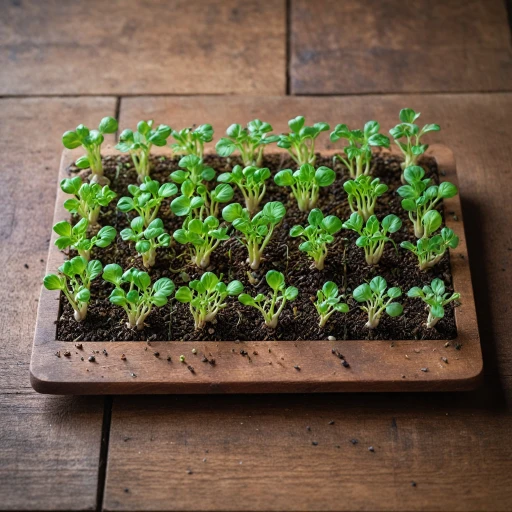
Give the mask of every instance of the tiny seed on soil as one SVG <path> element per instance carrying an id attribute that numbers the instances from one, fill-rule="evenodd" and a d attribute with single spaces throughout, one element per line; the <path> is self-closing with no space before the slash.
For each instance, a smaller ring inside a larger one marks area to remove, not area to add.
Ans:
<path id="1" fill-rule="evenodd" d="M 443 357 L 441 358 L 444 363 L 448 364 L 448 359 L 445 357 Z"/>
<path id="2" fill-rule="evenodd" d="M 195 373 L 194 367 L 190 365 L 188 365 L 187 368 L 191 373 Z"/>
<path id="3" fill-rule="evenodd" d="M 192 354 L 196 355 L 194 354 L 197 354 L 197 350 L 195 349 L 196 348 L 192 349 L 191 353 L 192 351 Z"/>
<path id="4" fill-rule="evenodd" d="M 373 453 L 374 451 L 375 453 L 375 450 L 373 446 L 370 446 L 368 449 L 369 451 Z"/>
<path id="5" fill-rule="evenodd" d="M 179 356 L 180 362 L 185 363 L 185 356 L 183 355 L 181 355 Z"/>
<path id="6" fill-rule="evenodd" d="M 315 446 L 319 445 L 318 444 L 318 442 L 316 441 L 312 441 L 312 445 Z"/>
<path id="7" fill-rule="evenodd" d="M 358 442 L 358 440 L 356 439 L 351 439 L 350 442 L 354 445 L 356 445 Z"/>
<path id="8" fill-rule="evenodd" d="M 428 369 L 426 366 L 425 368 L 421 368 L 421 371 L 426 373 L 427 371 L 428 373 Z"/>
<path id="9" fill-rule="evenodd" d="M 70 357 L 71 355 L 70 351 L 67 350 L 63 352 L 63 355 L 66 357 Z"/>
<path id="10" fill-rule="evenodd" d="M 82 350 L 83 348 L 83 344 L 81 343 L 76 343 L 75 346 L 77 349 Z"/>
<path id="11" fill-rule="evenodd" d="M 299 371 L 301 370 L 300 366 L 299 365 L 295 365 L 294 368 Z"/>
<path id="12" fill-rule="evenodd" d="M 126 355 L 124 354 L 121 355 L 121 360 L 125 361 L 126 359 Z"/>
<path id="13" fill-rule="evenodd" d="M 89 355 L 88 361 L 91 362 L 95 362 L 95 357 L 96 356 L 92 355 L 90 357 Z"/>
<path id="14" fill-rule="evenodd" d="M 158 358 L 160 354 L 159 353 L 157 350 L 155 353 L 154 351 L 154 356 Z"/>
<path id="15" fill-rule="evenodd" d="M 170 355 L 167 356 L 167 361 L 170 361 L 168 362 L 172 361 L 172 359 Z"/>
<path id="16" fill-rule="evenodd" d="M 331 422 L 330 420 L 328 424 L 330 425 L 334 425 L 335 423 L 334 419 L 333 421 L 332 419 Z"/>

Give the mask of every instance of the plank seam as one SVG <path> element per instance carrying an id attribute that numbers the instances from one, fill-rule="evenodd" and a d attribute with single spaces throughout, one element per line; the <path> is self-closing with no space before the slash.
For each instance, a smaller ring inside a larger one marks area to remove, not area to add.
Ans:
<path id="1" fill-rule="evenodd" d="M 102 512 L 106 485 L 106 477 L 108 460 L 109 444 L 113 405 L 113 396 L 106 396 L 105 399 L 103 416 L 101 440 L 99 461 L 98 474 L 98 479 L 96 503 L 96 512 Z"/>

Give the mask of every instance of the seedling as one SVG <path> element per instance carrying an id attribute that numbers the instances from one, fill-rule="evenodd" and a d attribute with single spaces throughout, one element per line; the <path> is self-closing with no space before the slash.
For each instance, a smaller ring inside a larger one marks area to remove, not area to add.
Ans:
<path id="1" fill-rule="evenodd" d="M 191 248 L 191 259 L 194 264 L 201 268 L 207 268 L 210 263 L 210 258 L 213 251 L 217 248 L 221 241 L 227 240 L 230 238 L 227 234 L 227 228 L 219 228 L 219 220 L 213 216 L 208 216 L 204 221 L 196 218 L 189 221 L 186 226 L 174 232 L 173 236 L 177 242 L 183 245 L 190 244 Z"/>
<path id="2" fill-rule="evenodd" d="M 308 211 L 315 207 L 318 200 L 320 187 L 326 187 L 330 185 L 334 182 L 336 176 L 333 170 L 324 166 L 319 167 L 316 171 L 313 165 L 307 163 L 301 165 L 299 169 L 294 172 L 290 169 L 283 170 L 277 173 L 274 178 L 275 183 L 279 186 L 290 186 L 293 194 L 297 201 L 300 211 Z"/>
<path id="3" fill-rule="evenodd" d="M 196 187 L 201 183 L 211 181 L 215 176 L 215 170 L 211 167 L 205 166 L 201 158 L 194 154 L 190 154 L 180 159 L 178 165 L 183 169 L 180 169 L 171 173 L 170 177 L 173 182 L 181 185 L 187 181 L 189 181 Z"/>
<path id="4" fill-rule="evenodd" d="M 372 152 L 370 147 L 383 147 L 388 148 L 390 144 L 389 138 L 382 134 L 378 133 L 380 129 L 380 124 L 376 121 L 369 121 L 365 125 L 363 130 L 351 130 L 344 124 L 338 124 L 330 135 L 330 141 L 335 142 L 341 139 L 346 139 L 348 143 L 344 150 L 346 158 L 336 155 L 337 158 L 348 168 L 350 177 L 354 179 L 362 175 L 369 175 Z"/>
<path id="5" fill-rule="evenodd" d="M 83 256 L 78 256 L 66 261 L 58 268 L 59 274 L 49 274 L 45 276 L 43 283 L 46 289 L 51 290 L 61 290 L 65 295 L 74 311 L 74 317 L 77 322 L 81 322 L 86 318 L 88 307 L 90 300 L 90 284 L 102 271 L 102 263 L 98 260 L 87 261 Z"/>
<path id="6" fill-rule="evenodd" d="M 348 195 L 348 200 L 351 211 L 359 213 L 365 222 L 374 214 L 374 209 L 376 204 L 377 198 L 383 195 L 388 190 L 388 186 L 380 182 L 380 178 L 371 178 L 370 176 L 362 175 L 354 180 L 346 181 L 343 186 Z"/>
<path id="7" fill-rule="evenodd" d="M 226 307 L 226 298 L 229 296 L 238 296 L 243 290 L 243 284 L 237 280 L 232 281 L 227 285 L 221 281 L 223 276 L 222 273 L 219 278 L 213 272 L 205 272 L 200 279 L 191 281 L 188 286 L 183 286 L 178 289 L 175 295 L 176 300 L 182 303 L 189 303 L 196 330 L 204 328 L 207 322 L 212 322 L 215 318 L 220 310 Z"/>
<path id="8" fill-rule="evenodd" d="M 118 201 L 117 206 L 120 211 L 127 213 L 134 210 L 144 221 L 144 226 L 148 227 L 151 222 L 156 219 L 162 202 L 166 198 L 173 196 L 177 193 L 177 188 L 175 184 L 171 183 L 165 183 L 161 185 L 159 182 L 148 177 L 145 177 L 143 182 L 140 186 L 132 185 L 128 185 L 128 190 L 133 197 L 123 197 Z"/>
<path id="9" fill-rule="evenodd" d="M 396 317 L 402 314 L 403 308 L 401 304 L 392 301 L 402 295 L 400 287 L 392 287 L 388 289 L 386 280 L 380 276 L 376 276 L 368 283 L 362 284 L 355 289 L 353 293 L 353 297 L 357 302 L 367 304 L 364 306 L 360 306 L 363 311 L 367 312 L 368 316 L 368 320 L 364 327 L 372 329 L 378 326 L 382 315 L 384 311 L 391 317 Z"/>
<path id="10" fill-rule="evenodd" d="M 333 281 L 328 281 L 323 285 L 322 289 L 317 291 L 317 299 L 314 304 L 320 318 L 319 325 L 320 328 L 324 327 L 329 318 L 336 312 L 345 313 L 349 312 L 349 306 L 345 303 L 341 302 L 342 296 L 340 296 L 338 287 Z"/>
<path id="11" fill-rule="evenodd" d="M 102 186 L 96 183 L 82 183 L 82 179 L 78 176 L 74 176 L 76 177 L 63 179 L 60 184 L 61 189 L 68 194 L 74 195 L 75 199 L 69 199 L 64 202 L 64 208 L 70 212 L 88 220 L 91 225 L 97 224 L 101 206 L 106 207 L 118 195 L 110 189 L 108 185 Z"/>
<path id="12" fill-rule="evenodd" d="M 253 297 L 247 294 L 241 294 L 238 299 L 243 305 L 255 307 L 262 313 L 266 327 L 274 329 L 277 327 L 279 317 L 283 310 L 287 302 L 295 300 L 298 295 L 298 289 L 292 286 L 286 287 L 283 274 L 274 270 L 269 270 L 266 275 L 266 282 L 273 291 L 269 298 L 260 293 Z"/>
<path id="13" fill-rule="evenodd" d="M 87 237 L 87 231 L 89 223 L 87 219 L 83 218 L 73 227 L 69 222 L 65 221 L 59 222 L 53 226 L 53 230 L 60 236 L 55 240 L 55 244 L 60 250 L 64 250 L 68 248 L 76 249 L 80 256 L 82 256 L 86 261 L 90 261 L 91 251 L 94 246 L 102 248 L 108 247 L 116 237 L 116 230 L 110 226 L 103 226 L 96 235 L 89 239 Z"/>
<path id="14" fill-rule="evenodd" d="M 144 220 L 141 216 L 135 218 L 131 221 L 130 228 L 123 229 L 120 233 L 121 238 L 125 241 L 130 241 L 135 242 L 135 249 L 142 257 L 144 267 L 149 268 L 155 264 L 156 250 L 159 247 L 169 247 L 171 242 L 171 238 L 169 234 L 165 232 L 162 220 L 158 218 L 152 221 L 146 229 L 144 226 Z"/>
<path id="15" fill-rule="evenodd" d="M 328 253 L 327 245 L 334 241 L 334 234 L 340 230 L 342 226 L 342 222 L 338 217 L 331 215 L 324 217 L 323 213 L 318 209 L 314 209 L 309 213 L 308 220 L 309 225 L 305 228 L 299 225 L 294 226 L 290 231 L 290 236 L 295 237 L 301 237 L 304 241 L 299 245 L 299 250 L 306 252 L 309 257 L 313 259 L 315 267 L 319 270 L 323 270 L 325 259 Z"/>
<path id="16" fill-rule="evenodd" d="M 174 291 L 175 285 L 169 278 L 159 278 L 151 287 L 151 279 L 148 273 L 139 270 L 135 268 L 131 268 L 124 272 L 120 266 L 116 264 L 110 264 L 105 266 L 102 277 L 106 281 L 116 285 L 111 293 L 109 299 L 113 304 L 120 306 L 125 310 L 128 318 L 127 327 L 134 329 L 143 330 L 145 320 L 152 310 L 153 306 L 161 307 L 167 304 L 168 298 Z M 128 285 L 127 290 L 122 287 Z"/>
<path id="17" fill-rule="evenodd" d="M 97 130 L 90 130 L 81 123 L 74 131 L 66 131 L 62 137 L 62 143 L 68 149 L 74 149 L 82 146 L 86 154 L 78 158 L 75 163 L 76 166 L 82 169 L 90 168 L 93 175 L 91 181 L 95 182 L 108 183 L 108 179 L 103 176 L 103 166 L 101 156 L 101 146 L 104 140 L 104 134 L 108 134 L 115 133 L 118 128 L 117 120 L 111 117 L 104 117 L 101 121 Z"/>
<path id="18" fill-rule="evenodd" d="M 316 123 L 312 126 L 306 126 L 304 116 L 299 116 L 288 121 L 288 123 L 291 133 L 279 135 L 278 147 L 286 149 L 298 166 L 305 164 L 309 164 L 314 165 L 316 160 L 315 147 L 315 141 L 322 131 L 327 131 L 331 128 L 327 123 L 321 122 Z"/>
<path id="19" fill-rule="evenodd" d="M 187 180 L 181 185 L 180 192 L 181 194 L 172 201 L 170 206 L 173 213 L 179 217 L 186 217 L 184 224 L 185 228 L 192 217 L 201 218 L 200 212 L 204 210 L 205 201 L 203 197 L 196 195 L 196 187 L 191 180 Z"/>
<path id="20" fill-rule="evenodd" d="M 400 187 L 397 192 L 403 199 L 401 204 L 404 209 L 409 212 L 409 217 L 413 223 L 414 227 L 414 233 L 417 238 L 430 236 L 440 225 L 442 220 L 432 213 L 433 209 L 441 199 L 447 199 L 455 196 L 458 192 L 457 186 L 449 182 L 444 182 L 439 185 L 430 185 L 431 179 L 424 178 L 425 172 L 421 166 L 410 166 L 405 169 L 404 174 L 406 185 Z M 438 224 L 435 229 L 429 225 L 433 222 Z"/>
<path id="21" fill-rule="evenodd" d="M 238 150 L 240 153 L 244 166 L 254 166 L 261 167 L 263 158 L 263 154 L 265 145 L 271 143 L 279 141 L 279 137 L 275 135 L 267 135 L 273 130 L 272 126 L 268 123 L 256 119 L 247 123 L 247 128 L 243 128 L 240 124 L 232 124 L 226 131 L 227 137 L 219 139 L 216 145 L 216 150 L 219 155 L 225 157 L 229 156 Z"/>
<path id="22" fill-rule="evenodd" d="M 269 168 L 260 168 L 253 166 L 248 166 L 242 169 L 241 165 L 236 165 L 231 172 L 222 173 L 217 178 L 220 183 L 233 183 L 237 185 L 241 192 L 244 198 L 246 207 L 251 215 L 257 212 L 259 205 L 265 194 L 266 190 L 266 181 L 271 175 Z"/>
<path id="23" fill-rule="evenodd" d="M 136 132 L 126 129 L 120 134 L 119 143 L 114 147 L 123 153 L 128 152 L 131 157 L 138 176 L 139 182 L 143 182 L 145 177 L 150 176 L 150 161 L 149 157 L 151 149 L 153 145 L 161 147 L 165 146 L 172 130 L 169 126 L 160 124 L 156 129 L 153 129 L 153 120 L 145 121 L 143 120 L 138 123 Z"/>
<path id="24" fill-rule="evenodd" d="M 375 215 L 370 216 L 365 224 L 362 217 L 357 213 L 353 213 L 348 221 L 343 224 L 343 228 L 352 230 L 360 235 L 356 241 L 356 245 L 364 249 L 366 262 L 370 265 L 376 265 L 382 256 L 386 242 L 392 242 L 396 249 L 396 243 L 387 235 L 397 232 L 402 227 L 402 221 L 396 216 L 392 214 L 384 217 L 381 224 Z"/>
<path id="25" fill-rule="evenodd" d="M 248 249 L 248 257 L 247 261 L 252 269 L 256 270 L 259 268 L 262 256 L 265 249 L 272 237 L 275 228 L 282 220 L 286 212 L 284 205 L 280 202 L 270 202 L 264 205 L 261 211 L 251 218 L 249 211 L 237 203 L 230 204 L 223 209 L 222 216 L 226 221 L 232 223 L 233 227 L 244 235 L 240 241 Z"/>
<path id="26" fill-rule="evenodd" d="M 459 239 L 450 228 L 444 227 L 438 235 L 435 235 L 430 238 L 422 238 L 417 240 L 416 246 L 410 242 L 407 241 L 400 244 L 402 248 L 406 249 L 412 252 L 417 256 L 420 270 L 425 270 L 434 266 L 441 260 L 448 248 L 455 249 L 458 245 Z"/>
<path id="27" fill-rule="evenodd" d="M 440 279 L 436 278 L 431 282 L 430 286 L 426 285 L 422 289 L 418 287 L 414 287 L 409 290 L 407 294 L 409 298 L 421 298 L 427 305 L 428 309 L 427 328 L 433 328 L 441 318 L 443 318 L 445 313 L 444 306 L 451 302 L 460 299 L 460 293 L 452 293 L 454 294 L 445 293 L 445 287 L 444 282 Z"/>
<path id="28" fill-rule="evenodd" d="M 210 124 L 203 124 L 194 129 L 195 128 L 186 128 L 179 131 L 172 130 L 172 136 L 177 142 L 170 145 L 175 155 L 192 155 L 196 156 L 200 159 L 202 159 L 204 154 L 204 144 L 212 141 L 214 130 Z"/>
<path id="29" fill-rule="evenodd" d="M 440 126 L 436 124 L 427 124 L 420 130 L 418 125 L 413 123 L 420 117 L 420 113 L 416 113 L 413 109 L 407 108 L 401 110 L 399 116 L 401 122 L 389 131 L 391 135 L 406 159 L 401 163 L 402 171 L 408 167 L 417 165 L 418 159 L 428 148 L 428 144 L 421 144 L 421 137 L 427 133 L 440 130 Z M 406 142 L 399 141 L 405 138 Z M 402 182 L 404 177 L 402 174 Z"/>

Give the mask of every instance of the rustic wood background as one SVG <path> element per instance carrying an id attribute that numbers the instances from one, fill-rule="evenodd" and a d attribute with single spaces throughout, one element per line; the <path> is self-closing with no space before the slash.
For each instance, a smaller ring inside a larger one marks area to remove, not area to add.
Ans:
<path id="1" fill-rule="evenodd" d="M 510 309 L 512 230 L 510 135 L 512 131 L 512 45 L 505 0 L 315 0 L 263 1 L 249 0 L 112 0 L 66 1 L 0 0 L 0 191 L 0 497 L 0 510 L 512 510 L 512 362 Z M 142 116 L 177 126 L 190 119 L 214 123 L 218 135 L 228 114 L 235 120 L 258 116 L 275 119 L 282 107 L 320 119 L 336 110 L 340 122 L 361 123 L 373 116 L 388 130 L 403 105 L 422 111 L 426 122 L 440 122 L 444 131 L 431 137 L 452 147 L 457 159 L 486 372 L 485 385 L 476 392 L 459 394 L 73 398 L 36 395 L 28 382 L 28 360 L 50 232 L 62 132 L 81 122 L 94 126 L 103 115 L 120 115 L 122 125 L 132 125 Z"/>

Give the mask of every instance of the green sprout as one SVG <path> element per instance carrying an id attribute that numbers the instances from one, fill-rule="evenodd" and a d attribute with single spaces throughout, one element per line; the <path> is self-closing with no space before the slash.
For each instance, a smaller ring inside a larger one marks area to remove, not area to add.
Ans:
<path id="1" fill-rule="evenodd" d="M 81 322 L 86 318 L 88 307 L 90 300 L 90 284 L 102 271 L 102 263 L 98 260 L 87 261 L 83 256 L 77 256 L 65 262 L 58 269 L 59 275 L 49 274 L 45 276 L 43 284 L 47 290 L 61 290 L 65 295 L 74 311 L 74 317 L 77 322 Z"/>
<path id="2" fill-rule="evenodd" d="M 239 295 L 239 300 L 243 305 L 255 307 L 262 313 L 266 327 L 274 329 L 277 327 L 279 317 L 283 310 L 287 302 L 295 300 L 298 295 L 298 289 L 292 286 L 286 287 L 284 275 L 276 270 L 269 270 L 266 275 L 266 282 L 273 291 L 269 298 L 260 293 L 253 297 L 247 294 L 243 294 Z"/>
<path id="3" fill-rule="evenodd" d="M 424 218 L 426 215 L 428 220 L 434 218 L 429 214 L 440 200 L 454 197 L 458 192 L 457 186 L 449 182 L 444 182 L 439 185 L 430 185 L 431 179 L 424 178 L 425 172 L 421 166 L 410 166 L 405 169 L 404 176 L 407 185 L 402 186 L 396 191 L 403 199 L 401 204 L 404 209 L 409 212 L 409 218 L 413 222 L 415 235 L 417 238 L 426 237 L 435 230 L 426 231 L 425 226 L 426 222 Z"/>
<path id="4" fill-rule="evenodd" d="M 227 234 L 227 228 L 219 228 L 219 220 L 213 216 L 209 216 L 203 221 L 197 218 L 192 219 L 187 223 L 186 227 L 176 230 L 173 235 L 174 239 L 179 243 L 183 245 L 191 244 L 191 259 L 194 264 L 201 268 L 207 268 L 210 264 L 210 258 L 213 251 L 217 248 L 221 241 L 227 240 L 230 238 Z"/>
<path id="5" fill-rule="evenodd" d="M 286 210 L 284 206 L 281 202 L 270 202 L 264 205 L 261 211 L 251 218 L 249 211 L 237 203 L 233 203 L 225 207 L 222 212 L 223 219 L 232 224 L 235 229 L 243 234 L 243 239 L 239 240 L 247 249 L 248 253 L 248 257 L 247 261 L 253 270 L 257 270 L 260 265 L 263 252 L 271 239 L 275 228 L 285 216 Z"/>
<path id="6" fill-rule="evenodd" d="M 169 174 L 172 181 L 180 185 L 189 180 L 194 186 L 196 186 L 203 182 L 211 181 L 215 176 L 215 170 L 211 167 L 205 166 L 201 158 L 194 154 L 190 154 L 180 159 L 178 165 L 182 168 Z"/>
<path id="7" fill-rule="evenodd" d="M 384 311 L 391 317 L 396 317 L 402 314 L 403 308 L 401 304 L 392 301 L 402 295 L 400 287 L 392 287 L 388 289 L 386 280 L 380 276 L 376 276 L 368 283 L 362 284 L 355 289 L 353 293 L 353 297 L 357 302 L 367 304 L 359 307 L 368 314 L 368 320 L 364 327 L 372 329 L 377 327 Z"/>
<path id="8" fill-rule="evenodd" d="M 376 203 L 378 197 L 382 196 L 388 189 L 387 185 L 380 182 L 380 178 L 371 178 L 370 176 L 362 175 L 354 180 L 349 180 L 344 183 L 344 189 L 348 195 L 348 200 L 351 211 L 359 213 L 366 223 L 369 217 L 373 215 Z"/>
<path id="9" fill-rule="evenodd" d="M 175 184 L 171 183 L 165 183 L 161 185 L 159 182 L 146 176 L 142 184 L 138 186 L 132 184 L 128 185 L 128 190 L 133 197 L 121 197 L 117 204 L 117 208 L 122 212 L 127 213 L 134 210 L 144 221 L 144 226 L 148 227 L 151 222 L 156 219 L 162 202 L 166 198 L 173 196 L 177 193 L 177 188 Z"/>
<path id="10" fill-rule="evenodd" d="M 68 149 L 74 149 L 82 146 L 87 154 L 77 159 L 75 163 L 78 168 L 85 169 L 90 168 L 93 176 L 91 181 L 95 182 L 108 183 L 108 179 L 103 176 L 103 166 L 101 156 L 101 146 L 104 140 L 104 134 L 108 134 L 115 133 L 118 128 L 117 120 L 112 117 L 104 117 L 100 122 L 98 130 L 90 130 L 81 123 L 74 131 L 66 131 L 62 137 L 62 143 Z"/>
<path id="11" fill-rule="evenodd" d="M 204 124 L 194 128 L 186 128 L 179 131 L 172 130 L 172 136 L 177 142 L 170 145 L 171 148 L 176 155 L 192 155 L 196 156 L 200 159 L 202 159 L 204 154 L 204 144 L 212 141 L 214 130 L 210 124 Z"/>
<path id="12" fill-rule="evenodd" d="M 109 299 L 113 304 L 120 306 L 125 310 L 128 318 L 127 327 L 134 329 L 143 330 L 145 320 L 152 310 L 153 306 L 161 307 L 167 304 L 168 298 L 174 291 L 174 283 L 169 279 L 164 277 L 159 279 L 151 286 L 151 279 L 148 273 L 139 270 L 135 268 L 131 268 L 124 272 L 120 266 L 116 264 L 110 264 L 105 266 L 102 277 L 106 281 L 116 285 L 111 293 Z M 127 291 L 122 287 L 127 285 Z"/>
<path id="13" fill-rule="evenodd" d="M 290 169 L 283 170 L 277 173 L 274 178 L 275 183 L 279 186 L 290 186 L 293 194 L 296 199 L 300 211 L 308 211 L 315 207 L 318 200 L 320 187 L 326 187 L 330 185 L 334 182 L 336 176 L 333 170 L 325 166 L 321 166 L 315 171 L 313 165 L 307 163 L 301 165 L 299 169 L 294 172 Z"/>
<path id="14" fill-rule="evenodd" d="M 83 218 L 73 227 L 69 222 L 65 221 L 59 222 L 52 227 L 55 233 L 59 235 L 54 244 L 61 250 L 68 248 L 74 248 L 86 261 L 90 261 L 91 251 L 94 246 L 102 248 L 108 247 L 116 237 L 116 230 L 110 226 L 103 226 L 96 235 L 89 239 L 87 237 L 87 231 L 89 223 L 87 219 Z"/>
<path id="15" fill-rule="evenodd" d="M 317 291 L 317 299 L 314 304 L 320 319 L 319 324 L 320 328 L 324 327 L 329 318 L 336 312 L 345 313 L 349 312 L 349 306 L 340 300 L 345 297 L 339 295 L 339 290 L 337 285 L 333 281 L 328 281 L 323 285 L 322 289 Z"/>
<path id="16" fill-rule="evenodd" d="M 334 234 L 341 230 L 342 224 L 341 220 L 334 215 L 324 216 L 320 209 L 312 209 L 308 216 L 308 221 L 309 225 L 305 228 L 299 225 L 294 226 L 290 231 L 290 237 L 300 237 L 304 240 L 299 246 L 299 250 L 306 252 L 309 257 L 313 259 L 315 267 L 319 270 L 324 270 L 324 263 L 328 253 L 327 244 L 331 244 L 334 240 Z"/>
<path id="17" fill-rule="evenodd" d="M 128 152 L 131 157 L 138 176 L 139 182 L 143 182 L 144 178 L 150 176 L 150 161 L 149 157 L 151 149 L 153 145 L 160 147 L 165 146 L 172 130 L 169 126 L 160 124 L 156 129 L 153 129 L 153 120 L 146 121 L 142 120 L 137 125 L 137 130 L 134 132 L 128 129 L 123 130 L 119 137 L 119 143 L 114 147 L 118 150 L 124 153 Z"/>
<path id="18" fill-rule="evenodd" d="M 418 125 L 413 123 L 419 118 L 420 114 L 411 109 L 407 108 L 401 110 L 399 116 L 401 122 L 389 131 L 391 135 L 406 159 L 401 163 L 402 171 L 408 167 L 417 165 L 418 159 L 428 148 L 428 144 L 421 144 L 421 137 L 427 133 L 440 130 L 440 126 L 436 124 L 427 124 L 420 130 Z M 405 138 L 406 142 L 399 141 Z M 402 174 L 402 181 L 404 176 Z"/>
<path id="19" fill-rule="evenodd" d="M 444 227 L 439 234 L 435 235 L 430 238 L 422 238 L 418 239 L 416 245 L 406 241 L 400 244 L 401 247 L 414 253 L 418 259 L 419 267 L 421 270 L 425 270 L 434 266 L 441 260 L 448 248 L 455 249 L 459 243 L 459 239 L 450 228 Z"/>
<path id="20" fill-rule="evenodd" d="M 241 192 L 244 198 L 246 207 L 251 215 L 257 212 L 259 205 L 265 194 L 266 190 L 266 181 L 271 175 L 269 168 L 260 168 L 253 166 L 248 166 L 242 169 L 241 165 L 235 165 L 231 172 L 222 173 L 218 176 L 217 180 L 222 183 L 233 183 L 237 185 Z"/>
<path id="21" fill-rule="evenodd" d="M 140 216 L 135 218 L 131 221 L 130 228 L 123 229 L 120 233 L 121 238 L 125 241 L 130 241 L 135 242 L 135 249 L 142 257 L 144 267 L 149 268 L 155 264 L 156 254 L 157 247 L 169 247 L 171 242 L 171 238 L 169 234 L 165 232 L 162 220 L 158 218 L 152 221 L 146 229 L 144 226 L 144 220 Z"/>
<path id="22" fill-rule="evenodd" d="M 277 135 L 267 135 L 273 130 L 272 126 L 268 123 L 256 119 L 247 123 L 247 128 L 243 128 L 240 124 L 232 124 L 226 131 L 227 137 L 221 138 L 216 145 L 216 150 L 219 155 L 223 157 L 227 157 L 237 150 L 240 152 L 244 166 L 254 166 L 261 167 L 263 159 L 263 154 L 265 145 L 270 143 L 277 142 L 279 138 Z"/>
<path id="23" fill-rule="evenodd" d="M 196 187 L 190 180 L 186 180 L 181 186 L 180 191 L 181 194 L 172 201 L 170 206 L 173 213 L 179 217 L 186 217 L 184 224 L 185 227 L 193 217 L 201 218 L 201 213 L 204 209 L 205 202 L 203 196 L 196 195 Z"/>
<path id="24" fill-rule="evenodd" d="M 64 201 L 64 208 L 73 214 L 78 214 L 81 218 L 85 218 L 93 225 L 97 224 L 98 219 L 101 207 L 106 207 L 118 195 L 110 189 L 108 185 L 102 186 L 97 183 L 82 183 L 82 179 L 78 176 L 74 176 L 76 177 L 63 179 L 60 184 L 61 189 L 68 194 L 74 195 L 75 198 Z"/>
<path id="25" fill-rule="evenodd" d="M 354 179 L 362 175 L 369 175 L 372 153 L 371 146 L 388 148 L 390 144 L 389 138 L 382 134 L 378 133 L 380 129 L 380 124 L 376 121 L 369 121 L 365 125 L 363 130 L 349 130 L 346 124 L 338 124 L 330 135 L 330 141 L 335 142 L 341 139 L 346 139 L 348 143 L 344 150 L 346 158 L 336 155 L 337 158 L 348 168 L 350 177 Z"/>
<path id="26" fill-rule="evenodd" d="M 237 280 L 233 280 L 227 285 L 221 281 L 223 276 L 222 273 L 219 278 L 213 272 L 205 272 L 200 279 L 191 281 L 187 286 L 183 286 L 178 289 L 175 295 L 176 300 L 182 303 L 189 303 L 196 330 L 204 328 L 207 322 L 212 322 L 216 317 L 220 310 L 226 307 L 226 298 L 229 296 L 238 296 L 243 290 L 243 284 Z"/>
<path id="27" fill-rule="evenodd" d="M 386 242 L 392 242 L 396 249 L 396 244 L 388 235 L 396 232 L 402 227 L 402 222 L 397 216 L 392 214 L 387 216 L 380 223 L 375 215 L 370 216 L 365 224 L 363 218 L 357 213 L 353 213 L 348 221 L 343 224 L 343 228 L 354 231 L 359 234 L 356 245 L 364 249 L 366 261 L 368 265 L 376 265 L 382 256 Z"/>
<path id="28" fill-rule="evenodd" d="M 299 167 L 305 164 L 314 165 L 316 160 L 315 147 L 315 141 L 321 132 L 330 130 L 329 124 L 322 122 L 315 123 L 313 126 L 306 126 L 304 116 L 299 116 L 288 121 L 289 128 L 291 129 L 291 133 L 279 135 L 278 147 L 286 149 L 291 157 Z"/>
<path id="29" fill-rule="evenodd" d="M 433 328 L 439 320 L 443 318 L 445 313 L 444 308 L 447 304 L 460 298 L 460 293 L 455 293 L 451 294 L 445 292 L 445 283 L 440 279 L 436 278 L 431 282 L 430 286 L 426 285 L 422 289 L 418 287 L 413 287 L 408 291 L 407 296 L 411 298 L 421 298 L 427 305 L 428 309 L 427 328 Z"/>

